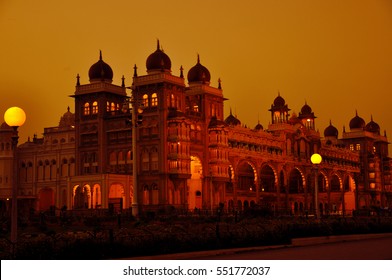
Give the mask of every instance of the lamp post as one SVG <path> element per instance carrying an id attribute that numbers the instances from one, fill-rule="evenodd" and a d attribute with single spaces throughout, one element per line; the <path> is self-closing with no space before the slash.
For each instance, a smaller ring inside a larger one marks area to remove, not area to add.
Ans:
<path id="1" fill-rule="evenodd" d="M 318 195 L 318 167 L 322 160 L 322 158 L 320 154 L 319 154 L 316 153 L 311 156 L 311 161 L 315 168 L 315 189 L 314 193 L 315 197 L 314 201 L 315 205 L 315 213 L 316 219 L 319 219 L 319 214 Z"/>
<path id="2" fill-rule="evenodd" d="M 128 122 L 130 122 L 132 127 L 132 146 L 133 164 L 132 168 L 133 180 L 133 193 L 131 205 L 132 209 L 132 216 L 137 217 L 139 216 L 138 192 L 137 171 L 137 135 L 136 137 L 138 123 L 141 122 L 141 118 L 139 121 L 138 114 L 143 113 L 143 107 L 139 105 L 133 92 L 130 100 L 128 99 L 127 103 L 128 108 L 124 106 L 123 111 L 124 113 L 129 111 L 129 100 L 132 106 L 132 112 L 131 119 L 128 119 Z M 126 87 L 132 90 L 132 87 Z"/>
<path id="3" fill-rule="evenodd" d="M 10 239 L 13 246 L 12 250 L 15 252 L 17 240 L 17 222 L 18 218 L 17 205 L 17 179 L 18 181 L 17 174 L 18 169 L 17 160 L 17 152 L 16 152 L 18 141 L 18 127 L 24 124 L 26 119 L 26 115 L 22 108 L 16 107 L 12 107 L 7 109 L 4 115 L 4 119 L 7 124 L 8 125 L 13 128 L 13 134 L 11 138 L 12 142 L 13 162 L 12 187 L 12 195 L 11 218 L 11 234 Z"/>

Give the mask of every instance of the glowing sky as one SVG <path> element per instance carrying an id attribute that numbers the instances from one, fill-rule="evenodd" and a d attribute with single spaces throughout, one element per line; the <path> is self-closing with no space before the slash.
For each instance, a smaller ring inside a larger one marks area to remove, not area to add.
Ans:
<path id="1" fill-rule="evenodd" d="M 179 76 L 180 65 L 184 67 L 186 73 L 196 62 L 198 52 L 202 63 L 211 71 L 211 86 L 217 86 L 217 80 L 221 77 L 224 96 L 229 99 L 225 104 L 226 117 L 231 107 L 240 120 L 249 127 L 254 127 L 258 121 L 266 128 L 270 120 L 270 106 L 279 91 L 293 112 L 298 113 L 306 101 L 312 108 L 317 117 L 316 126 L 322 133 L 331 120 L 338 129 L 340 138 L 343 125 L 348 129 L 349 120 L 355 116 L 355 109 L 366 122 L 370 122 L 370 115 L 392 138 L 392 1 L 388 0 L 245 0 L 241 1 L 221 0 L 192 0 L 142 1 L 120 0 L 105 1 L 97 0 L 70 0 L 64 1 L 42 0 L 0 0 L 0 32 L 2 40 L 0 46 L 0 113 L 1 117 L 9 106 L 24 107 L 28 120 L 20 129 L 21 143 L 36 132 L 40 137 L 44 127 L 57 126 L 61 116 L 69 105 L 74 113 L 73 99 L 67 96 L 74 94 L 77 73 L 81 75 L 81 84 L 88 83 L 88 69 L 99 59 L 99 50 L 103 51 L 103 59 L 113 68 L 115 84 L 121 84 L 122 75 L 126 76 L 126 83 L 130 85 L 133 72 L 132 66 L 137 63 L 139 75 L 145 74 L 145 60 L 155 50 L 157 37 L 172 62 L 172 73 Z"/>

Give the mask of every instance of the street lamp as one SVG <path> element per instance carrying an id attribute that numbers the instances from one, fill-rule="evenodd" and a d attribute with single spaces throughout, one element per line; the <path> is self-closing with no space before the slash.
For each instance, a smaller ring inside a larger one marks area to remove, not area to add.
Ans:
<path id="1" fill-rule="evenodd" d="M 133 176 L 133 187 L 132 206 L 131 204 L 132 210 L 132 216 L 137 217 L 139 216 L 138 192 L 137 175 L 137 135 L 136 137 L 137 131 L 137 126 L 142 122 L 138 115 L 143 113 L 143 106 L 139 106 L 138 102 L 133 92 L 131 98 L 126 101 L 130 102 L 132 106 L 132 112 L 131 119 L 126 120 L 131 123 L 132 129 L 132 144 L 133 166 L 132 170 Z M 129 104 L 128 107 L 124 106 L 123 109 L 124 113 L 129 111 Z M 129 89 L 134 89 L 131 87 L 126 87 Z"/>
<path id="2" fill-rule="evenodd" d="M 319 219 L 319 214 L 318 195 L 318 167 L 322 160 L 322 158 L 320 154 L 319 154 L 316 153 L 311 156 L 311 161 L 315 168 L 315 189 L 314 193 L 315 197 L 314 204 L 315 202 L 315 213 L 316 219 Z"/>
<path id="3" fill-rule="evenodd" d="M 12 107 L 7 109 L 4 115 L 4 119 L 6 124 L 13 128 L 13 134 L 11 138 L 12 142 L 13 162 L 12 192 L 11 225 L 11 242 L 15 249 L 16 248 L 17 238 L 17 219 L 18 221 L 17 214 L 18 216 L 17 209 L 17 179 L 18 181 L 17 174 L 18 169 L 17 158 L 17 152 L 16 152 L 18 141 L 18 127 L 23 125 L 26 119 L 26 115 L 23 109 L 16 107 Z"/>

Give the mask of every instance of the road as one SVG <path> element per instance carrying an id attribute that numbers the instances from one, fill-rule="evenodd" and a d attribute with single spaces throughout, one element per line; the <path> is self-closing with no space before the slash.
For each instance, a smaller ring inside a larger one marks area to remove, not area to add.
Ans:
<path id="1" fill-rule="evenodd" d="M 190 256 L 186 259 L 213 260 L 295 260 L 392 260 L 392 237 L 360 240 L 323 244 L 303 246 L 295 246 L 279 247 L 270 249 L 249 251 L 242 251 L 225 254 L 219 254 L 219 253 L 203 256 Z"/>

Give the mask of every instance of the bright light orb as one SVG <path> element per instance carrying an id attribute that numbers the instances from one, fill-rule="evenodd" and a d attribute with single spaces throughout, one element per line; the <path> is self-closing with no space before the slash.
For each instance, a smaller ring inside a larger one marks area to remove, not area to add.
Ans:
<path id="1" fill-rule="evenodd" d="M 316 165 L 321 163 L 322 159 L 321 155 L 316 153 L 311 156 L 311 160 L 312 164 L 316 164 Z"/>
<path id="2" fill-rule="evenodd" d="M 23 109 L 22 109 L 18 107 L 12 107 L 8 109 L 7 110 L 4 115 L 4 119 L 8 126 L 9 125 L 11 127 L 18 127 L 23 125 L 26 119 L 26 115 Z"/>

